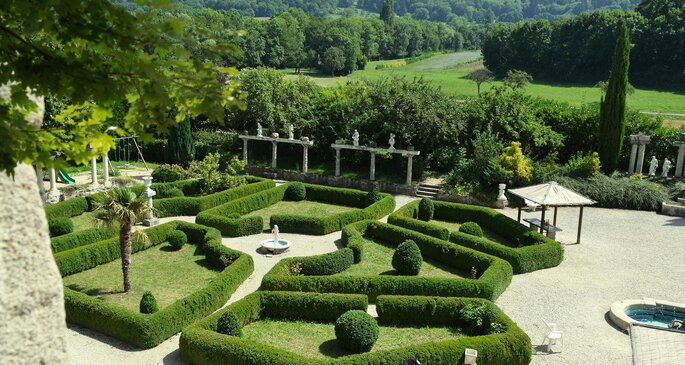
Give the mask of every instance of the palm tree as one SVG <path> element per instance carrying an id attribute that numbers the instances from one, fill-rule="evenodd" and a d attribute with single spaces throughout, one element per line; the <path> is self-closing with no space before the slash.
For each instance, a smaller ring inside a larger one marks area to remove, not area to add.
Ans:
<path id="1" fill-rule="evenodd" d="M 104 199 L 97 203 L 95 211 L 95 219 L 98 224 L 106 226 L 111 229 L 117 222 L 120 227 L 119 237 L 124 287 L 124 291 L 127 292 L 131 289 L 131 285 L 129 272 L 131 260 L 132 248 L 132 228 L 137 222 L 139 217 L 142 217 L 151 211 L 144 200 L 139 198 L 131 190 L 124 188 L 115 188 L 106 192 Z M 142 230 L 135 233 L 143 241 L 147 241 L 147 236 Z"/>

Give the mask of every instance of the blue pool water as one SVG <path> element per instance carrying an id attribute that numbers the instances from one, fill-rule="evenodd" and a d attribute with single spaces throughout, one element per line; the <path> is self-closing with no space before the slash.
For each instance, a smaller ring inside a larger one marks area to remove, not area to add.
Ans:
<path id="1" fill-rule="evenodd" d="M 639 322 L 644 324 L 662 328 L 669 328 L 669 325 L 673 319 L 685 320 L 685 313 L 678 312 L 671 310 L 654 307 L 645 307 L 643 308 L 631 308 L 626 310 L 626 315 Z"/>

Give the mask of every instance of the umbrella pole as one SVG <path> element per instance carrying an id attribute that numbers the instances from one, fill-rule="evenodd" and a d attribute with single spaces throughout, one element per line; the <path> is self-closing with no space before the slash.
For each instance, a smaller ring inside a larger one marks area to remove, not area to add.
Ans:
<path id="1" fill-rule="evenodd" d="M 546 206 L 542 205 L 542 212 L 540 228 L 540 234 L 544 234 L 543 233 L 545 222 L 545 218 Z"/>
<path id="2" fill-rule="evenodd" d="M 553 225 L 556 226 L 557 222 L 557 213 L 558 207 L 555 206 L 554 209 L 553 221 Z"/>
<path id="3" fill-rule="evenodd" d="M 581 232 L 582 228 L 583 214 L 583 206 L 580 206 L 579 222 L 578 226 L 577 239 L 577 244 L 581 243 L 580 242 Z"/>

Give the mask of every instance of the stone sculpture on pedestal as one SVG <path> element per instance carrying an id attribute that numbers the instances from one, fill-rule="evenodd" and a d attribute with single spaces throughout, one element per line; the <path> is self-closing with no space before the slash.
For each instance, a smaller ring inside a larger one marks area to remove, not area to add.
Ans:
<path id="1" fill-rule="evenodd" d="M 258 123 L 257 126 L 257 136 L 261 137 L 263 132 L 262 129 L 262 127 L 260 123 Z"/>
<path id="2" fill-rule="evenodd" d="M 352 135 L 353 146 L 359 146 L 359 136 L 360 138 L 358 131 L 355 129 L 353 136 Z"/>
<path id="3" fill-rule="evenodd" d="M 288 138 L 289 140 L 293 140 L 294 138 L 294 129 L 292 124 L 290 124 L 288 128 Z"/>
<path id="4" fill-rule="evenodd" d="M 652 158 L 650 162 L 649 172 L 649 176 L 655 176 L 659 164 L 658 159 L 654 156 L 652 156 Z"/>
<path id="5" fill-rule="evenodd" d="M 672 163 L 671 162 L 668 158 L 665 158 L 663 165 L 661 177 L 668 177 L 668 173 L 671 168 Z"/>
<path id="6" fill-rule="evenodd" d="M 393 151 L 395 150 L 394 143 L 395 145 L 395 134 L 392 133 L 390 134 L 389 143 L 390 146 L 389 146 L 388 150 Z"/>
<path id="7" fill-rule="evenodd" d="M 152 179 L 154 179 L 150 176 L 145 176 L 147 177 L 143 177 L 145 189 L 141 195 L 142 198 L 146 198 L 146 204 L 149 209 L 147 215 L 143 221 L 143 225 L 148 226 L 154 226 L 159 224 L 159 220 L 154 217 L 153 208 L 153 198 L 157 193 L 151 189 Z"/>

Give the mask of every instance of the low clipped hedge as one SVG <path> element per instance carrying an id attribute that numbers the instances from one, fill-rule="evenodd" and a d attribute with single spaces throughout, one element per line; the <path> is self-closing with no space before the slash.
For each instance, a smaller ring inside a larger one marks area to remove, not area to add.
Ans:
<path id="1" fill-rule="evenodd" d="M 446 228 L 440 227 L 434 224 L 417 219 L 419 202 L 415 201 L 406 205 L 389 216 L 388 223 L 426 234 L 440 239 L 445 240 L 502 258 L 511 264 L 515 273 L 524 273 L 557 266 L 563 261 L 564 250 L 560 244 L 534 231 L 530 231 L 527 227 L 504 215 L 492 209 L 484 207 L 438 201 L 434 202 L 436 219 L 457 222 L 473 222 L 500 235 L 518 243 L 521 247 L 513 247 L 493 241 L 485 237 L 478 237 L 456 231 L 451 232 Z"/>
<path id="2" fill-rule="evenodd" d="M 57 237 L 65 235 L 73 232 L 74 226 L 73 222 L 71 218 L 63 217 L 58 217 L 48 220 L 48 224 L 49 232 L 51 237 Z"/>
<path id="3" fill-rule="evenodd" d="M 234 364 L 252 365 L 263 364 L 321 364 L 370 365 L 402 364 L 405 359 L 414 358 L 425 364 L 438 365 L 463 364 L 465 348 L 473 348 L 479 351 L 478 363 L 482 365 L 524 365 L 531 362 L 531 340 L 519 327 L 491 302 L 482 299 L 470 298 L 409 297 L 381 296 L 377 298 L 378 322 L 388 325 L 425 325 L 461 327 L 465 324 L 460 315 L 460 310 L 467 305 L 485 306 L 490 321 L 500 324 L 501 333 L 487 333 L 474 337 L 463 337 L 437 342 L 421 343 L 397 349 L 345 356 L 334 359 L 319 360 L 306 357 L 278 348 L 242 338 L 217 333 L 218 322 L 223 313 L 230 311 L 236 314 L 243 326 L 265 318 L 305 320 L 333 323 L 341 314 L 349 310 L 366 310 L 366 297 L 357 295 L 263 292 L 254 293 L 218 312 L 184 329 L 180 339 L 180 355 L 185 362 L 195 365 Z"/>
<path id="4" fill-rule="evenodd" d="M 50 220 L 61 217 L 68 218 L 80 215 L 88 211 L 89 211 L 89 205 L 87 199 L 84 197 L 78 197 L 76 198 L 69 199 L 58 203 L 47 205 L 45 209 L 47 219 Z"/>
<path id="5" fill-rule="evenodd" d="M 99 241 L 101 241 L 107 238 L 115 236 L 117 233 L 117 229 L 95 228 L 91 228 L 89 229 L 83 230 L 57 237 L 51 238 L 51 246 L 53 253 L 56 253 L 72 249 L 77 247 L 87 245 Z"/>
<path id="6" fill-rule="evenodd" d="M 133 241 L 133 252 L 137 252 L 165 242 L 168 234 L 177 229 L 182 231 L 187 235 L 189 240 L 201 246 L 208 262 L 225 268 L 207 286 L 183 298 L 154 314 L 141 314 L 115 304 L 98 299 L 64 286 L 65 309 L 67 321 L 95 330 L 141 348 L 151 348 L 177 333 L 184 327 L 222 307 L 237 288 L 253 272 L 253 261 L 250 256 L 228 248 L 222 245 L 220 233 L 215 229 L 185 222 L 173 221 L 146 230 L 149 240 L 149 245 L 145 246 L 141 242 Z M 113 238 L 54 254 L 55 259 L 62 276 L 80 272 L 120 258 L 118 238 Z"/>
<path id="7" fill-rule="evenodd" d="M 202 212 L 196 216 L 196 223 L 216 228 L 220 230 L 222 234 L 230 236 L 245 236 L 262 232 L 264 224 L 262 217 L 253 216 L 245 217 L 248 213 L 265 208 L 286 199 L 291 188 L 296 185 L 305 187 L 305 200 L 354 207 L 359 209 L 323 217 L 318 217 L 290 214 L 276 214 L 272 215 L 269 222 L 271 226 L 278 225 L 281 232 L 285 232 L 318 235 L 325 235 L 342 229 L 345 225 L 367 219 L 378 219 L 392 212 L 395 206 L 394 198 L 387 194 L 381 194 L 381 199 L 377 202 L 367 206 L 366 201 L 367 193 L 357 190 L 298 183 L 289 183 L 277 187 L 261 191 Z"/>
<path id="8" fill-rule="evenodd" d="M 478 297 L 494 300 L 504 291 L 511 281 L 513 271 L 510 264 L 498 258 L 481 252 L 400 227 L 375 221 L 368 220 L 346 226 L 342 232 L 343 249 L 327 254 L 309 257 L 285 258 L 275 265 L 263 279 L 261 288 L 265 290 L 317 292 L 355 293 L 368 295 L 372 300 L 380 295 L 416 295 Z M 474 267 L 479 275 L 478 279 L 417 277 L 376 275 L 370 276 L 325 276 L 344 271 L 351 266 L 350 262 L 360 262 L 364 255 L 365 238 L 375 238 L 395 246 L 407 240 L 413 240 L 418 246 L 424 259 L 430 259 L 469 273 Z"/>

